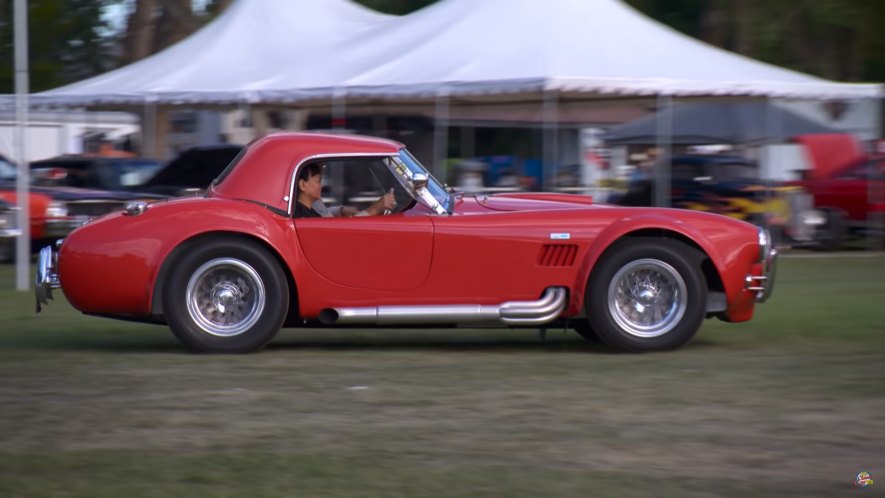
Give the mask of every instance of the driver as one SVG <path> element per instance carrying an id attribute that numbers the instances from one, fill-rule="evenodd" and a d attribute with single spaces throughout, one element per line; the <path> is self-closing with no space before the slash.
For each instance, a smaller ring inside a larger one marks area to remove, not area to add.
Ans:
<path id="1" fill-rule="evenodd" d="M 380 198 L 366 209 L 361 211 L 351 206 L 339 206 L 327 209 L 321 198 L 322 186 L 322 176 L 324 165 L 320 163 L 311 163 L 304 166 L 299 174 L 297 182 L 297 194 L 294 212 L 294 217 L 298 218 L 305 217 L 331 217 L 336 216 L 345 217 L 379 215 L 394 208 L 396 204 L 392 188 Z"/>

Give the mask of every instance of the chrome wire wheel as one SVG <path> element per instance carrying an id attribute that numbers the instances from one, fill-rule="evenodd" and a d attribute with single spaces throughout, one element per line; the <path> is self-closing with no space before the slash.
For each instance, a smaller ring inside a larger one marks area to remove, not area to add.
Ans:
<path id="1" fill-rule="evenodd" d="M 656 259 L 638 259 L 625 264 L 614 276 L 608 286 L 608 308 L 613 319 L 624 332 L 639 338 L 651 338 L 664 335 L 678 325 L 685 314 L 687 305 L 687 290 L 685 281 L 678 271 L 666 262 Z"/>
<path id="2" fill-rule="evenodd" d="M 211 335 L 222 337 L 236 336 L 249 330 L 261 317 L 265 307 L 266 295 L 264 283 L 256 270 L 248 264 L 240 260 L 231 258 L 219 258 L 208 261 L 195 270 L 188 281 L 186 292 L 186 300 L 188 313 L 196 325 Z"/>

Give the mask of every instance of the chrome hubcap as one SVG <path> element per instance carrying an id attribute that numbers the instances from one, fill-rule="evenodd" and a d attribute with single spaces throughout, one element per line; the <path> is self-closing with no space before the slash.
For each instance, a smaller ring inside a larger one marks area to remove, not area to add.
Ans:
<path id="1" fill-rule="evenodd" d="M 186 293 L 187 306 L 189 315 L 198 326 L 209 334 L 225 337 L 235 336 L 249 330 L 259 319 L 264 309 L 266 298 L 263 282 L 255 269 L 243 261 L 231 258 L 218 258 L 205 263 L 194 272 L 188 283 Z"/>
<path id="2" fill-rule="evenodd" d="M 686 285 L 682 277 L 671 265 L 657 259 L 643 259 L 629 262 L 617 272 L 608 287 L 608 298 L 609 310 L 613 318 L 624 331 L 636 337 L 649 338 L 660 336 L 672 330 L 680 321 L 685 314 L 687 303 Z"/>

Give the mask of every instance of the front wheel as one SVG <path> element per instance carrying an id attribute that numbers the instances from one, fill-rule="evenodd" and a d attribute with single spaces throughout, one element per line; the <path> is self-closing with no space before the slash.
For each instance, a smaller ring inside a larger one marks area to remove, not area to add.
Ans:
<path id="1" fill-rule="evenodd" d="M 276 259 L 257 243 L 243 239 L 221 238 L 201 243 L 185 252 L 172 266 L 172 274 L 166 281 L 163 296 L 163 306 L 167 321 L 174 335 L 186 346 L 194 351 L 218 353 L 245 353 L 261 349 L 276 335 L 287 315 L 289 294 L 286 279 Z"/>
<path id="2" fill-rule="evenodd" d="M 666 239 L 637 238 L 624 240 L 608 250 L 593 269 L 586 296 L 586 305 L 590 326 L 603 341 L 616 348 L 636 352 L 676 349 L 693 337 L 703 321 L 706 305 L 706 285 L 700 270 L 701 253 L 695 249 L 677 241 Z"/>

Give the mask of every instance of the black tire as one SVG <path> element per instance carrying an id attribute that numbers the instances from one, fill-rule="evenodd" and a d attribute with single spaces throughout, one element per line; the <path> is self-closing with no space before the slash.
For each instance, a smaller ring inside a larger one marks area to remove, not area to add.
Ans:
<path id="1" fill-rule="evenodd" d="M 840 249 L 844 244 L 848 234 L 847 226 L 844 217 L 839 211 L 831 210 L 825 210 L 826 224 L 820 230 L 816 245 L 819 250 L 828 251 L 832 251 Z"/>
<path id="2" fill-rule="evenodd" d="M 289 291 L 285 276 L 276 259 L 258 243 L 243 239 L 222 237 L 202 242 L 182 253 L 170 268 L 171 274 L 166 280 L 162 299 L 164 312 L 169 327 L 180 342 L 193 351 L 216 353 L 246 353 L 260 350 L 277 334 L 288 313 Z"/>
<path id="3" fill-rule="evenodd" d="M 7 238 L 0 238 L 0 263 L 8 263 L 12 262 L 15 258 L 15 243 L 16 239 L 12 237 Z"/>
<path id="4" fill-rule="evenodd" d="M 606 251 L 592 272 L 585 299 L 590 328 L 606 343 L 615 348 L 633 352 L 643 352 L 675 349 L 688 341 L 696 334 L 705 316 L 707 288 L 700 267 L 702 254 L 697 250 L 673 239 L 631 238 L 620 242 Z"/>

